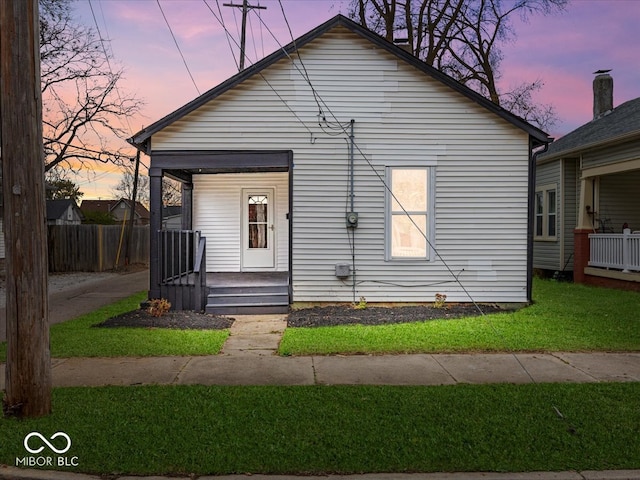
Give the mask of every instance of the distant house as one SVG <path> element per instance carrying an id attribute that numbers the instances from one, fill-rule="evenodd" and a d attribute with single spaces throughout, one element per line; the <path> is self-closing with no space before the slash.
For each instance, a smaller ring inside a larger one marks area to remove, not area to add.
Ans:
<path id="1" fill-rule="evenodd" d="M 613 78 L 605 72 L 594 79 L 594 119 L 549 145 L 548 151 L 538 156 L 536 176 L 534 254 L 534 268 L 573 276 L 576 282 L 640 290 L 640 97 L 613 108 Z"/>
<path id="2" fill-rule="evenodd" d="M 83 217 L 81 210 L 73 199 L 58 199 L 54 200 L 47 200 L 46 205 L 47 225 L 77 225 L 81 224 Z"/>
<path id="3" fill-rule="evenodd" d="M 533 149 L 551 141 L 545 133 L 348 18 L 339 15 L 142 130 L 128 141 L 150 156 L 151 231 L 160 235 L 151 235 L 150 298 L 168 297 L 177 309 L 204 309 L 213 313 L 286 311 L 292 302 L 353 302 L 363 297 L 369 302 L 430 302 L 440 292 L 451 302 L 527 302 L 531 299 L 532 203 Z M 182 223 L 193 231 L 162 230 L 162 178 L 166 175 L 183 183 Z M 212 280 L 208 285 L 190 283 L 196 278 Z"/>
<path id="4" fill-rule="evenodd" d="M 119 200 L 83 200 L 80 208 L 84 212 L 98 212 L 112 215 L 116 222 L 121 222 L 129 218 L 130 212 L 130 200 L 122 198 Z M 148 209 L 137 200 L 135 207 L 134 214 L 134 225 L 148 225 L 150 220 L 150 215 Z"/>

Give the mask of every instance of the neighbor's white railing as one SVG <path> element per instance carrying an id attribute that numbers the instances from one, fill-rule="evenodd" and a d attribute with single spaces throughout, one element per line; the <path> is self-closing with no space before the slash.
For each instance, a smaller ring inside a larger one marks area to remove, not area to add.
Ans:
<path id="1" fill-rule="evenodd" d="M 631 271 L 640 271 L 640 233 L 625 233 L 619 234 L 589 234 L 590 248 L 590 255 L 589 266 L 606 268 L 619 269 L 624 272 Z"/>

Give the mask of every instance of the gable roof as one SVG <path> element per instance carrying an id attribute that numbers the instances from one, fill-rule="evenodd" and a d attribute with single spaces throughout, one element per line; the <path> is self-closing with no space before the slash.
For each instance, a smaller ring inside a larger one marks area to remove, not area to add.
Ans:
<path id="1" fill-rule="evenodd" d="M 640 97 L 624 103 L 613 109 L 610 113 L 591 121 L 562 137 L 549 145 L 547 152 L 540 154 L 538 158 L 546 161 L 565 156 L 575 155 L 582 151 L 614 142 L 622 141 L 636 137 L 640 137 Z"/>
<path id="2" fill-rule="evenodd" d="M 249 78 L 291 54 L 334 28 L 341 26 L 369 41 L 444 84 L 529 134 L 532 138 L 535 146 L 551 142 L 551 138 L 546 133 L 452 78 L 424 62 L 407 51 L 346 17 L 339 14 L 285 46 L 218 85 L 173 112 L 133 135 L 128 142 L 140 150 L 150 153 L 148 141 L 156 133 Z"/>
<path id="3" fill-rule="evenodd" d="M 82 215 L 76 203 L 73 199 L 57 199 L 53 200 L 46 200 L 46 212 L 47 220 L 56 220 L 62 217 L 70 206 L 74 209 L 78 211 L 79 216 L 82 217 Z"/>
<path id="4" fill-rule="evenodd" d="M 147 208 L 138 201 L 136 201 L 134 213 L 141 219 L 150 219 L 150 213 Z M 118 204 L 123 203 L 129 208 L 131 204 L 129 199 L 122 198 L 119 200 L 114 200 L 114 203 L 110 209 L 111 212 L 117 208 Z"/>

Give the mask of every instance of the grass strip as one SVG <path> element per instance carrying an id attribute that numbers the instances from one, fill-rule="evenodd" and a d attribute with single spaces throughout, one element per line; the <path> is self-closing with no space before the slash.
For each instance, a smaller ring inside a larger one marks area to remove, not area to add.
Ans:
<path id="1" fill-rule="evenodd" d="M 35 431 L 48 438 L 59 430 L 69 434 L 73 444 L 66 457 L 77 457 L 78 466 L 67 470 L 98 474 L 229 474 L 233 473 L 306 474 L 377 472 L 492 471 L 548 471 L 622 469 L 640 469 L 640 383 L 619 383 L 615 384 L 464 385 L 437 387 L 341 386 L 283 387 L 230 387 L 170 386 L 67 388 L 54 390 L 54 413 L 50 417 L 26 420 L 0 419 L 0 463 L 11 465 L 28 455 L 22 444 L 26 434 Z M 558 406 L 565 418 L 554 413 L 553 405 Z"/>
<path id="2" fill-rule="evenodd" d="M 526 351 L 640 351 L 640 318 L 636 310 L 640 300 L 640 293 L 534 279 L 534 304 L 515 312 L 451 320 L 444 320 L 380 326 L 348 326 L 305 328 L 288 328 L 280 345 L 280 355 L 307 355 L 349 353 L 408 353 Z"/>
<path id="3" fill-rule="evenodd" d="M 128 356 L 210 355 L 219 353 L 228 335 L 228 330 L 188 330 L 145 328 L 96 328 L 92 326 L 112 317 L 139 308 L 140 302 L 146 299 L 146 292 L 142 292 L 66 322 L 53 325 L 50 330 L 51 357 L 105 357 Z M 6 341 L 0 344 L 0 361 L 6 361 Z"/>

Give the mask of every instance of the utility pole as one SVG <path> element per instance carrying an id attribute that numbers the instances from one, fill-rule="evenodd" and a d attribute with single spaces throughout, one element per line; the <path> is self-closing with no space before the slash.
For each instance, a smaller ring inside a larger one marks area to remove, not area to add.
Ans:
<path id="1" fill-rule="evenodd" d="M 223 5 L 227 7 L 242 8 L 242 27 L 241 32 L 240 55 L 239 69 L 240 71 L 244 70 L 246 53 L 245 55 L 246 37 L 246 26 L 247 14 L 249 10 L 256 9 L 265 9 L 268 7 L 262 6 L 257 6 L 249 5 L 247 0 L 243 0 L 243 4 L 224 3 Z"/>
<path id="2" fill-rule="evenodd" d="M 132 197 L 130 201 L 130 215 L 127 227 L 127 232 L 124 257 L 126 266 L 130 264 L 131 246 L 133 238 L 133 229 L 136 206 L 138 182 L 139 178 L 140 150 L 137 150 L 135 160 L 135 167 L 132 192 Z"/>
<path id="3" fill-rule="evenodd" d="M 47 239 L 45 220 L 44 157 L 42 138 L 42 103 L 40 78 L 39 27 L 38 0 L 23 0 L 19 1 L 1 0 L 0 5 L 0 123 L 2 153 L 5 239 L 6 243 L 6 300 L 7 360 L 6 364 L 4 410 L 5 415 L 33 417 L 51 414 L 51 367 L 49 343 Z"/>

